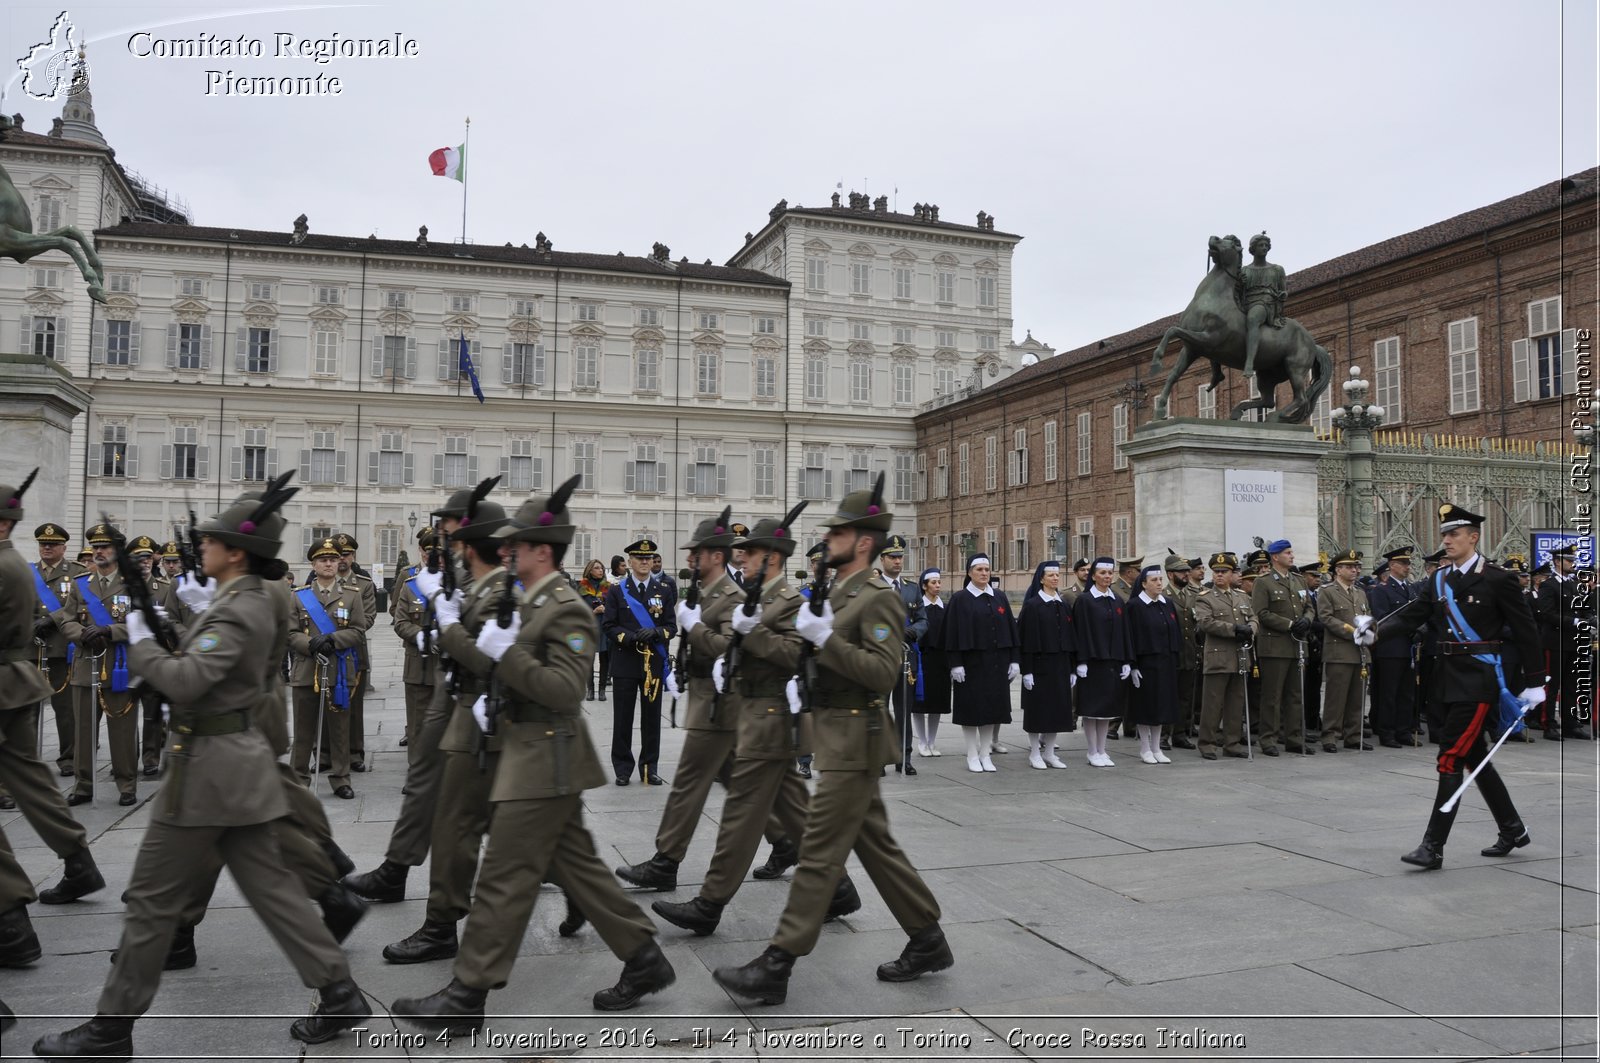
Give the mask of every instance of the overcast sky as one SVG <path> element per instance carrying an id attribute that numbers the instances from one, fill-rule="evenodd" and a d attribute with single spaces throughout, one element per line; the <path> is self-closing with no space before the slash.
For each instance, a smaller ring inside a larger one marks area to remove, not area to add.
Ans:
<path id="1" fill-rule="evenodd" d="M 980 208 L 1023 237 L 1014 261 L 1015 329 L 1066 350 L 1182 309 L 1203 271 L 1209 234 L 1270 232 L 1274 259 L 1291 271 L 1596 165 L 1596 12 L 1591 0 L 1293 3 L 827 3 L 389 3 L 341 6 L 163 5 L 121 1 L 68 7 L 89 49 L 97 123 L 125 164 L 187 197 L 197 224 L 285 230 L 304 211 L 313 231 L 409 239 L 424 222 L 435 241 L 460 235 L 461 186 L 429 174 L 428 152 L 460 142 L 464 116 L 472 116 L 467 233 L 474 241 L 528 243 L 543 229 L 561 250 L 645 254 L 657 239 L 694 261 L 726 261 L 777 200 L 823 206 L 841 178 L 846 190 L 890 195 L 900 210 L 936 202 L 944 219 L 970 223 Z M 411 37 L 421 54 L 411 59 L 274 59 L 274 33 L 306 37 Z M 343 94 L 295 99 L 207 95 L 207 69 L 247 76 L 338 76 Z M 128 40 L 140 30 L 164 39 L 245 35 L 263 41 L 263 58 L 137 58 Z M 45 36 L 61 5 L 8 4 L 0 15 L 7 64 Z M 13 77 L 3 108 L 45 132 L 61 105 L 26 99 Z"/>

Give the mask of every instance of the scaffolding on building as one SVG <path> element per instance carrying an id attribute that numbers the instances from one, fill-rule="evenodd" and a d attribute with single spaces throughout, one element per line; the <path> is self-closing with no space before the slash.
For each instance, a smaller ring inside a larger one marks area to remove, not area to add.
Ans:
<path id="1" fill-rule="evenodd" d="M 130 220 L 137 222 L 152 222 L 166 224 L 190 224 L 190 212 L 187 201 L 180 196 L 152 182 L 136 171 L 124 167 L 124 173 L 135 194 L 136 203 L 135 212 Z"/>

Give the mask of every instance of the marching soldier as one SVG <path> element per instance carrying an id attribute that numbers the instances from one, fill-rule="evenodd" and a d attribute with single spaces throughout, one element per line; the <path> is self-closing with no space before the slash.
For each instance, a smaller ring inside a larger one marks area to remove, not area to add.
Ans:
<path id="1" fill-rule="evenodd" d="M 395 581 L 390 610 L 392 628 L 404 646 L 403 680 L 406 718 L 405 734 L 399 744 L 409 746 L 411 740 L 420 730 L 422 718 L 439 680 L 440 659 L 429 600 L 416 581 L 422 566 L 417 566 L 404 573 Z M 426 527 L 416 536 L 422 555 L 438 548 L 436 532 Z"/>
<path id="2" fill-rule="evenodd" d="M 326 723 L 329 765 L 328 780 L 335 796 L 346 800 L 355 797 L 349 780 L 350 703 L 362 678 L 358 650 L 364 640 L 365 618 L 359 590 L 343 585 L 338 578 L 339 548 L 331 537 L 313 545 L 307 555 L 313 566 L 313 582 L 296 591 L 288 645 L 294 656 L 291 674 L 295 722 L 291 764 L 305 785 L 310 785 L 312 745 L 320 723 Z"/>
<path id="3" fill-rule="evenodd" d="M 1345 748 L 1371 751 L 1374 747 L 1364 739 L 1362 713 L 1367 657 L 1367 649 L 1354 641 L 1358 623 L 1363 617 L 1370 624 L 1371 615 L 1365 591 L 1356 582 L 1361 566 L 1361 553 L 1349 549 L 1333 558 L 1335 581 L 1318 593 L 1317 617 L 1323 626 L 1323 655 L 1326 686 L 1322 716 L 1322 749 L 1329 753 L 1338 752 L 1341 736 Z"/>
<path id="4" fill-rule="evenodd" d="M 1260 631 L 1256 646 L 1261 683 L 1260 753 L 1270 757 L 1280 756 L 1280 745 L 1291 753 L 1308 755 L 1313 752 L 1303 730 L 1304 719 L 1302 662 L 1306 640 L 1310 637 L 1314 610 L 1295 565 L 1292 544 L 1286 539 L 1278 539 L 1264 547 L 1271 570 L 1256 580 L 1250 597 Z"/>
<path id="5" fill-rule="evenodd" d="M 61 631 L 76 644 L 72 681 L 75 697 L 75 787 L 67 801 L 70 806 L 93 801 L 95 756 L 98 716 L 104 712 L 112 765 L 112 776 L 119 793 L 119 805 L 130 806 L 136 802 L 136 778 L 138 759 L 137 724 L 128 668 L 125 618 L 131 604 L 116 564 L 112 526 L 98 523 L 85 534 L 93 551 L 94 571 L 76 578 L 72 593 L 56 620 Z"/>
<path id="6" fill-rule="evenodd" d="M 1196 628 L 1204 634 L 1203 669 L 1203 701 L 1197 745 L 1203 759 L 1216 761 L 1218 740 L 1222 740 L 1225 757 L 1247 758 L 1242 720 L 1250 662 L 1250 648 L 1259 627 L 1248 597 L 1237 587 L 1238 563 L 1235 554 L 1221 551 L 1210 558 L 1209 566 L 1214 578 L 1214 587 L 1197 597 L 1192 606 Z"/>
<path id="7" fill-rule="evenodd" d="M 482 1027 L 488 991 L 506 986 L 544 880 L 548 877 L 567 888 L 613 953 L 626 962 L 617 985 L 594 994 L 595 1008 L 622 1011 L 675 982 L 675 972 L 655 941 L 655 928 L 605 868 L 583 823 L 583 791 L 604 785 L 606 780 L 583 718 L 582 701 L 596 646 L 591 610 L 561 576 L 560 564 L 576 530 L 566 502 L 581 478 L 574 476 L 547 498 L 529 499 L 494 536 L 508 544 L 512 565 L 523 586 L 513 624 L 486 623 L 474 645 L 493 661 L 501 695 L 493 708 L 481 697 L 472 709 L 481 729 L 499 731 L 504 741 L 490 794 L 489 838 L 450 984 L 428 997 L 396 999 L 391 1010 L 399 1017 L 455 1034 Z"/>
<path id="8" fill-rule="evenodd" d="M 893 520 L 882 501 L 883 478 L 880 473 L 873 490 L 851 492 L 825 523 L 828 557 L 836 576 L 822 609 L 813 609 L 816 599 L 796 613 L 796 631 L 814 648 L 805 652 L 814 664 L 814 682 L 807 676 L 807 697 L 812 711 L 819 780 L 810 808 L 787 904 L 767 950 L 742 967 L 717 967 L 712 977 L 730 992 L 769 1004 L 784 1003 L 794 960 L 813 951 L 849 856 L 853 850 L 909 940 L 900 957 L 877 967 L 882 981 L 908 981 L 953 965 L 953 956 L 939 923 L 939 904 L 891 835 L 878 781 L 880 770 L 899 756 L 886 699 L 901 671 L 904 609 L 897 596 L 871 573 L 871 564 L 884 545 Z"/>
<path id="9" fill-rule="evenodd" d="M 1415 671 L 1412 661 L 1412 640 L 1409 633 L 1395 632 L 1377 642 L 1372 649 L 1372 727 L 1382 746 L 1393 749 L 1415 744 Z M 1411 547 L 1391 549 L 1383 555 L 1387 570 L 1367 593 L 1373 614 L 1381 619 L 1415 599 L 1419 588 L 1410 582 Z"/>
<path id="10" fill-rule="evenodd" d="M 803 599 L 809 601 L 817 586 L 821 563 L 826 551 L 826 542 L 818 542 L 808 549 L 806 554 L 809 576 L 803 580 L 798 589 Z M 796 770 L 802 778 L 809 779 L 813 777 L 812 766 L 814 757 L 811 752 L 805 751 L 796 759 Z"/>
<path id="11" fill-rule="evenodd" d="M 339 577 L 341 583 L 356 588 L 359 592 L 365 618 L 361 629 L 357 657 L 361 678 L 352 690 L 349 717 L 350 771 L 365 772 L 364 703 L 365 695 L 370 684 L 370 661 L 367 632 L 377 620 L 377 588 L 371 577 L 355 560 L 359 543 L 346 533 L 339 533 L 333 538 L 340 552 Z"/>
<path id="12" fill-rule="evenodd" d="M 611 759 L 618 787 L 628 785 L 635 765 L 631 742 L 636 704 L 640 715 L 640 749 L 637 763 L 643 785 L 665 785 L 667 781 L 658 774 L 661 696 L 670 664 L 667 648 L 676 631 L 674 617 L 676 596 L 668 586 L 651 576 L 652 561 L 659 555 L 655 542 L 645 537 L 625 547 L 630 573 L 607 591 L 601 634 L 611 649 L 611 675 L 613 687 L 613 733 Z"/>
<path id="13" fill-rule="evenodd" d="M 1173 589 L 1169 595 L 1177 611 L 1183 644 L 1179 654 L 1178 687 L 1179 721 L 1171 727 L 1170 743 L 1164 739 L 1162 748 L 1195 749 L 1192 736 L 1196 725 L 1202 654 L 1196 635 L 1193 607 L 1194 600 L 1202 590 L 1197 581 L 1191 582 L 1192 567 L 1190 561 L 1173 553 L 1165 559 L 1164 566 Z"/>
<path id="14" fill-rule="evenodd" d="M 65 558 L 68 533 L 57 523 L 45 523 L 36 528 L 34 534 L 40 560 L 34 567 L 36 577 L 34 583 L 39 604 L 34 629 L 34 641 L 40 644 L 39 668 L 51 688 L 50 699 L 58 739 L 57 770 L 62 777 L 72 777 L 75 739 L 73 695 L 69 689 L 71 660 L 75 649 L 57 624 L 56 617 L 72 594 L 73 581 L 88 571 L 83 565 Z"/>
<path id="15" fill-rule="evenodd" d="M 882 578 L 899 596 L 905 609 L 905 637 L 908 644 L 918 643 L 927 633 L 928 619 L 921 603 L 921 591 L 917 581 L 902 578 L 907 542 L 903 535 L 891 534 L 879 559 Z M 910 659 L 902 670 L 902 680 L 894 686 L 892 701 L 896 725 L 904 749 L 895 770 L 914 777 L 918 772 L 911 761 L 911 732 L 910 721 L 913 680 L 906 677 Z M 1008 753 L 1008 749 L 999 742 L 993 742 L 991 752 Z"/>

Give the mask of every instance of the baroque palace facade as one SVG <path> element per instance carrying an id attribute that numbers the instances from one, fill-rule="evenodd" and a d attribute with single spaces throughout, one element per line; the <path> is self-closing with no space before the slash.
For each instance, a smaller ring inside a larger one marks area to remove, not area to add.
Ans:
<path id="1" fill-rule="evenodd" d="M 65 366 L 93 404 L 75 423 L 69 497 L 34 509 L 80 530 L 104 511 L 129 530 L 163 537 L 187 514 L 186 497 L 209 509 L 284 469 L 297 468 L 304 489 L 285 512 L 299 543 L 341 528 L 361 541 L 361 561 L 391 566 L 443 493 L 499 471 L 509 500 L 583 474 L 578 511 L 586 521 L 569 556 L 575 566 L 646 534 L 674 551 L 703 514 L 728 504 L 747 521 L 807 498 L 820 506 L 882 471 L 909 533 L 918 475 L 912 419 L 920 405 L 983 373 L 994 379 L 1012 367 L 1020 349 L 1011 343 L 1011 254 L 1020 237 L 997 230 L 986 213 L 970 225 L 942 221 L 933 205 L 902 214 L 862 195 L 814 209 L 780 203 L 725 267 L 676 259 L 659 243 L 648 257 L 557 251 L 543 233 L 519 245 L 458 244 L 322 234 L 301 219 L 281 233 L 192 225 L 119 165 L 93 121 L 92 99 L 81 95 L 49 134 L 20 130 L 0 141 L 0 160 L 31 205 L 37 228 L 93 228 L 111 302 L 97 307 L 62 254 L 0 266 L 0 350 L 48 356 Z M 457 367 L 464 336 L 487 401 L 480 406 Z"/>

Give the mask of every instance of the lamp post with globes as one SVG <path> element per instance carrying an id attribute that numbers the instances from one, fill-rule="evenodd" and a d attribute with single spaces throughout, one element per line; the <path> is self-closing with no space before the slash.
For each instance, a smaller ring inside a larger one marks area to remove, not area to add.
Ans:
<path id="1" fill-rule="evenodd" d="M 1382 425 L 1385 414 L 1384 407 L 1367 402 L 1371 384 L 1360 376 L 1360 366 L 1351 366 L 1348 379 L 1342 384 L 1346 402 L 1330 411 L 1332 424 L 1343 431 L 1347 448 L 1350 487 L 1347 502 L 1349 512 L 1350 546 L 1360 551 L 1364 557 L 1373 558 L 1375 548 L 1375 532 L 1373 506 L 1373 432 Z"/>

